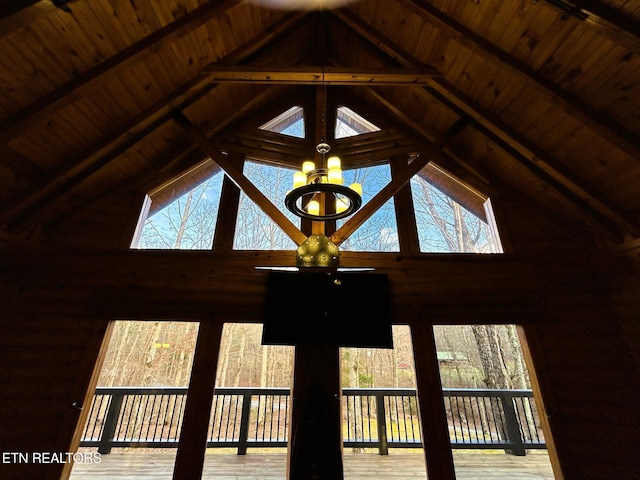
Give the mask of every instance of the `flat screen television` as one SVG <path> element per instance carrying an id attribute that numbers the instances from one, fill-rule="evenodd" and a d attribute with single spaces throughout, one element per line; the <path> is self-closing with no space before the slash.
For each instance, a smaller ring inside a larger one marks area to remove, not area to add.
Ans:
<path id="1" fill-rule="evenodd" d="M 264 322 L 262 343 L 266 345 L 317 345 L 362 347 L 393 348 L 393 344 L 388 277 L 384 274 L 361 272 L 295 272 L 273 271 L 268 274 L 263 324 Z"/>

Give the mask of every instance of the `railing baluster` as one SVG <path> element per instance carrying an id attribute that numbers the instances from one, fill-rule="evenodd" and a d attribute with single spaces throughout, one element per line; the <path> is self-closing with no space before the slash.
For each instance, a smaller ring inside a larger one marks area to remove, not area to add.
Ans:
<path id="1" fill-rule="evenodd" d="M 384 393 L 377 393 L 375 396 L 376 405 L 377 427 L 378 431 L 379 453 L 381 455 L 388 455 L 387 431 L 386 422 L 386 416 L 384 398 Z"/>
<path id="2" fill-rule="evenodd" d="M 98 446 L 100 453 L 108 453 L 113 446 L 158 447 L 177 445 L 187 388 L 170 388 L 131 387 L 105 388 L 99 387 L 92 403 L 80 446 Z M 545 448 L 544 441 L 538 429 L 536 408 L 530 390 L 450 389 L 443 389 L 448 415 L 450 438 L 453 448 L 499 448 L 521 455 L 529 448 Z M 285 446 L 288 433 L 289 389 L 273 388 L 220 388 L 214 393 L 208 447 L 238 446 L 238 454 L 243 455 L 250 446 Z M 421 441 L 414 424 L 416 393 L 411 389 L 345 389 L 343 393 L 344 417 L 346 421 L 346 441 L 350 446 L 378 448 L 378 454 L 387 455 L 390 447 L 420 447 Z M 257 410 L 255 421 L 252 415 L 252 402 L 257 396 Z"/>
<path id="3" fill-rule="evenodd" d="M 122 393 L 114 393 L 111 398 L 111 400 L 106 418 L 101 440 L 97 451 L 101 454 L 108 454 L 111 450 L 111 442 L 113 439 L 124 396 Z"/>
<path id="4" fill-rule="evenodd" d="M 239 455 L 245 455 L 247 450 L 247 445 L 248 435 L 252 396 L 252 391 L 244 392 L 243 398 L 242 413 L 241 418 L 239 443 L 237 453 Z"/>
<path id="5" fill-rule="evenodd" d="M 360 420 L 360 424 L 361 440 L 364 441 L 364 435 L 365 431 L 364 426 L 364 413 L 363 409 L 362 396 L 359 396 L 359 402 Z"/>
<path id="6" fill-rule="evenodd" d="M 512 398 L 503 392 L 500 396 L 505 416 L 505 420 L 508 438 L 508 441 L 512 444 L 515 455 L 524 456 L 526 453 L 522 440 Z"/>
<path id="7" fill-rule="evenodd" d="M 175 436 L 176 442 L 178 441 L 181 430 L 184 411 L 184 405 L 186 398 L 186 394 L 180 396 L 180 406 L 178 410 L 178 420 L 176 426 Z"/>

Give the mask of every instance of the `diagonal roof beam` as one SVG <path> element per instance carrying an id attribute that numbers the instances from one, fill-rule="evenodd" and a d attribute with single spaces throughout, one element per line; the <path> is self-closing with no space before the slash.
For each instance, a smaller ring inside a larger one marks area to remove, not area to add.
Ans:
<path id="1" fill-rule="evenodd" d="M 476 128 L 509 155 L 549 184 L 555 184 L 556 191 L 561 189 L 570 193 L 570 197 L 579 198 L 582 209 L 593 211 L 601 220 L 598 222 L 610 228 L 609 222 L 613 222 L 618 228 L 628 232 L 637 237 L 640 236 L 640 228 L 622 212 L 620 207 L 613 205 L 600 193 L 596 192 L 589 186 L 582 182 L 572 173 L 529 140 L 521 136 L 510 127 L 492 114 L 485 111 L 470 98 L 447 82 L 437 82 L 431 87 L 423 90 L 431 96 L 462 110 L 477 122 Z M 602 222 L 602 216 L 610 221 L 606 223 Z"/>
<path id="2" fill-rule="evenodd" d="M 631 17 L 626 15 L 617 9 L 598 0 L 577 0 L 570 2 L 565 0 L 561 3 L 556 0 L 544 0 L 550 6 L 564 12 L 565 16 L 573 16 L 580 19 L 585 25 L 594 31 L 606 37 L 612 41 L 627 48 L 630 52 L 640 55 L 640 37 L 638 29 L 638 22 Z"/>
<path id="3" fill-rule="evenodd" d="M 610 118 L 606 118 L 604 115 L 555 84 L 526 64 L 517 60 L 490 42 L 445 14 L 426 1 L 422 0 L 398 0 L 408 9 L 477 55 L 499 68 L 506 68 L 518 78 L 539 93 L 544 95 L 546 100 L 557 108 L 579 120 L 599 135 L 605 138 L 636 159 L 640 159 L 640 139 Z"/>
<path id="4" fill-rule="evenodd" d="M 416 87 L 421 93 L 429 95 L 455 111 L 467 114 L 477 129 L 530 170 L 537 176 L 543 171 L 556 182 L 564 186 L 572 195 L 568 197 L 574 203 L 578 200 L 580 209 L 593 212 L 598 223 L 609 228 L 609 224 L 602 224 L 601 215 L 611 218 L 618 228 L 625 230 L 637 236 L 634 232 L 638 232 L 638 227 L 624 215 L 619 207 L 612 205 L 600 195 L 593 192 L 563 170 L 557 169 L 557 163 L 544 152 L 485 109 L 477 105 L 469 98 L 443 79 L 435 78 L 427 88 Z M 369 25 L 348 11 L 340 10 L 333 13 L 363 38 L 403 66 L 414 67 L 421 64 L 418 60 L 392 41 L 378 32 L 373 32 Z M 566 197 L 568 192 L 562 192 Z"/>
<path id="5" fill-rule="evenodd" d="M 169 155 L 167 162 L 159 171 L 155 166 L 150 168 L 126 181 L 120 189 L 111 189 L 107 192 L 103 192 L 96 197 L 86 201 L 72 212 L 67 212 L 47 221 L 47 225 L 56 226 L 77 221 L 96 212 L 101 208 L 114 202 L 133 190 L 144 191 L 153 197 L 152 189 L 160 188 L 173 180 L 175 176 L 180 174 L 191 168 L 195 168 L 206 160 L 202 151 L 196 144 L 178 153 Z M 215 135 L 220 135 L 218 131 L 222 128 L 248 115 L 255 117 L 257 105 L 261 105 L 264 101 L 270 97 L 270 90 L 265 90 L 264 92 L 254 97 L 249 101 L 244 103 L 216 129 Z M 185 102 L 185 107 L 180 106 L 175 109 L 186 108 L 189 103 Z M 154 202 L 151 210 L 157 207 Z M 218 144 L 217 139 L 213 144 Z M 174 114 L 172 110 L 170 117 Z M 209 160 L 210 163 L 216 163 Z"/>
<path id="6" fill-rule="evenodd" d="M 119 75 L 122 71 L 138 61 L 191 32 L 194 29 L 239 3 L 242 0 L 225 0 L 221 1 L 211 0 L 206 3 L 146 37 L 103 62 L 87 71 L 81 76 L 51 92 L 27 107 L 0 121 L 0 143 L 7 143 L 32 126 L 43 122 L 58 111 L 85 96 L 95 88 L 98 83 Z"/>
<path id="7" fill-rule="evenodd" d="M 330 240 L 337 245 L 341 244 L 394 195 L 400 191 L 411 179 L 416 174 L 447 146 L 466 125 L 466 119 L 460 119 L 442 136 L 435 141 L 421 153 L 416 159 L 395 175 L 393 179 L 365 205 L 348 220 L 344 225 L 331 235 Z"/>
<path id="8" fill-rule="evenodd" d="M 379 68 L 342 67 L 330 66 L 289 66 L 285 67 L 244 65 L 230 66 L 215 64 L 204 68 L 202 72 L 209 74 L 212 81 L 219 83 L 248 83 L 271 84 L 322 85 L 426 85 L 433 76 L 441 76 L 433 67 L 419 68 L 408 68 L 394 69 L 385 67 Z"/>
<path id="9" fill-rule="evenodd" d="M 174 119 L 187 133 L 194 142 L 221 167 L 229 178 L 254 202 L 298 245 L 305 241 L 307 236 L 286 217 L 253 183 L 240 171 L 235 168 L 230 160 L 229 160 L 218 150 L 196 126 L 192 124 L 182 112 L 175 112 Z"/>
<path id="10" fill-rule="evenodd" d="M 113 133 L 81 154 L 58 170 L 54 175 L 30 194 L 21 196 L 18 202 L 0 214 L 0 224 L 21 213 L 21 222 L 38 209 L 45 206 L 54 198 L 60 194 L 71 189 L 82 181 L 106 166 L 115 158 L 170 119 L 174 108 L 183 109 L 198 100 L 216 86 L 206 75 L 198 76 L 175 90 L 169 95 L 121 126 Z M 241 62 L 255 54 L 260 50 L 298 25 L 307 16 L 307 12 L 295 12 L 287 15 L 235 50 L 221 60 L 227 63 Z M 256 98 L 239 108 L 237 113 L 246 112 L 258 99 Z M 231 121 L 239 115 L 226 120 Z"/>

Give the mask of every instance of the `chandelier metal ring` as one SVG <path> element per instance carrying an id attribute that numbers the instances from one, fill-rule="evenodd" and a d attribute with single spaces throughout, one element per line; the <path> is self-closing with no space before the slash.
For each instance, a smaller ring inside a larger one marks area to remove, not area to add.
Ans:
<path id="1" fill-rule="evenodd" d="M 359 209 L 362 203 L 362 198 L 357 192 L 350 188 L 342 185 L 323 183 L 315 183 L 296 188 L 287 194 L 285 198 L 285 205 L 289 211 L 300 217 L 306 218 L 311 220 L 320 221 L 335 220 L 347 217 Z M 302 196 L 315 193 L 331 193 L 335 195 L 342 195 L 349 200 L 349 204 L 345 210 L 338 213 L 319 215 L 313 215 L 298 207 L 297 202 Z"/>

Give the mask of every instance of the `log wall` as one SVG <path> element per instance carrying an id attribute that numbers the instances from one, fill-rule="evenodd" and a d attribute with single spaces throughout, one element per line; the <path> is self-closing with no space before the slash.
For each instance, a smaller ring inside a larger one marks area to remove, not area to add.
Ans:
<path id="1" fill-rule="evenodd" d="M 640 469 L 636 447 L 639 418 L 636 407 L 639 381 L 636 304 L 631 291 L 619 291 L 614 303 L 610 297 L 615 293 L 606 288 L 614 276 L 618 285 L 625 284 L 624 268 L 618 270 L 619 259 L 585 248 L 558 254 L 554 246 L 560 241 L 554 229 L 549 249 L 543 244 L 545 225 L 535 218 L 523 219 L 520 209 L 507 204 L 504 218 L 518 217 L 509 230 L 514 253 L 493 256 L 453 255 L 409 256 L 343 253 L 343 266 L 374 266 L 391 277 L 395 323 L 442 323 L 509 322 L 523 324 L 534 346 L 532 354 L 564 478 L 580 480 L 609 478 L 632 479 Z M 222 255 L 214 252 L 167 252 L 117 251 L 61 253 L 4 250 L 0 254 L 0 277 L 3 302 L 0 334 L 2 395 L 0 448 L 3 452 L 66 451 L 72 448 L 74 428 L 81 414 L 74 406 L 86 395 L 108 318 L 149 318 L 260 321 L 266 275 L 252 266 L 292 264 L 290 252 L 239 252 Z M 2 478 L 60 478 L 62 465 L 2 464 Z M 533 250 L 526 233 L 530 227 L 541 240 Z M 627 339 L 629 330 L 637 333 L 635 339 Z"/>

